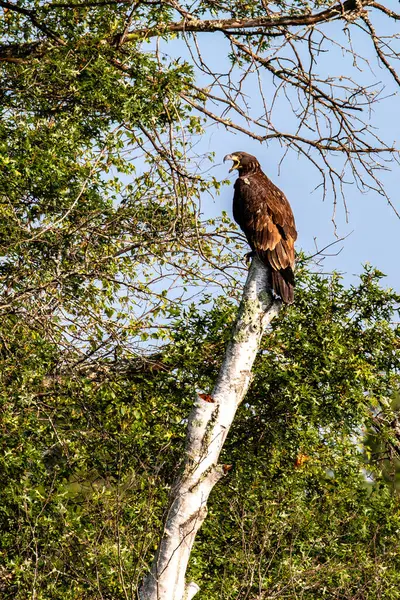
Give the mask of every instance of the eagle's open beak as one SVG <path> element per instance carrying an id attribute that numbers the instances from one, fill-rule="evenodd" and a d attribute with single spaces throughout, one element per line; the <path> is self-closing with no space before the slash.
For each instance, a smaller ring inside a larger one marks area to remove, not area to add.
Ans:
<path id="1" fill-rule="evenodd" d="M 229 171 L 230 172 L 240 167 L 240 160 L 238 156 L 234 154 L 229 154 L 224 157 L 223 162 L 225 162 L 228 160 L 232 160 L 233 162 L 233 164 Z"/>

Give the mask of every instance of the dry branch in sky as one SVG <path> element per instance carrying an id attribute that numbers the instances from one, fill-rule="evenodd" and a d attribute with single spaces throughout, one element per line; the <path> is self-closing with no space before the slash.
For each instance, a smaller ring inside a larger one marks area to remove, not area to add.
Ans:
<path id="1" fill-rule="evenodd" d="M 46 3 L 26 2 L 22 5 L 1 0 L 0 4 L 7 19 L 14 12 L 20 22 L 29 24 L 29 38 L 22 43 L 5 34 L 0 45 L 0 61 L 24 65 L 33 60 L 44 61 L 46 56 L 64 48 L 66 52 L 80 53 L 96 47 L 107 54 L 109 62 L 128 79 L 136 79 L 132 59 L 136 53 L 146 51 L 142 43 L 150 41 L 161 66 L 167 54 L 184 54 L 190 69 L 194 70 L 195 78 L 177 93 L 188 109 L 202 116 L 207 123 L 216 123 L 230 130 L 239 132 L 263 143 L 279 142 L 283 151 L 295 151 L 310 161 L 318 171 L 322 192 L 333 191 L 335 205 L 340 195 L 346 209 L 343 185 L 353 180 L 361 190 L 373 189 L 386 198 L 398 216 L 397 210 L 386 194 L 379 172 L 392 161 L 398 161 L 398 150 L 393 139 L 384 139 L 374 126 L 373 109 L 385 96 L 395 93 L 400 84 L 398 36 L 396 27 L 400 14 L 373 0 L 354 0 L 306 3 L 252 1 L 244 6 L 240 3 L 203 1 L 187 4 L 174 0 L 160 1 L 51 2 Z M 95 33 L 86 25 L 80 35 L 72 35 L 62 22 L 61 13 L 67 10 L 73 11 L 76 22 L 91 11 L 118 11 L 118 24 Z M 173 143 L 162 144 L 151 131 L 143 129 L 143 133 L 163 160 L 170 155 Z M 218 46 L 218 60 L 208 52 L 211 37 Z M 177 36 L 181 41 L 180 49 L 169 50 L 168 41 Z M 383 84 L 379 74 L 373 74 L 374 62 L 383 68 Z M 169 164 L 179 171 L 176 159 L 172 154 Z M 254 98 L 254 88 L 258 88 L 258 98 Z"/>

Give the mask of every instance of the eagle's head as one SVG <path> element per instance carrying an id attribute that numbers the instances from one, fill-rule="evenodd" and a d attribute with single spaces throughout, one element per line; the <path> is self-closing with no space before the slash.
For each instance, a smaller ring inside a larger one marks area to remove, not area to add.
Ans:
<path id="1" fill-rule="evenodd" d="M 229 172 L 237 169 L 240 175 L 253 173 L 261 169 L 258 160 L 253 156 L 245 152 L 240 151 L 229 154 L 224 157 L 224 162 L 227 160 L 232 160 L 233 164 Z"/>

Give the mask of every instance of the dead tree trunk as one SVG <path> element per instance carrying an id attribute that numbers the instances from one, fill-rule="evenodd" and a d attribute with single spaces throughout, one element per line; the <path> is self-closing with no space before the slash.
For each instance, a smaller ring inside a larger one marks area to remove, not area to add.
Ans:
<path id="1" fill-rule="evenodd" d="M 185 575 L 195 537 L 207 514 L 207 501 L 212 488 L 224 474 L 226 468 L 217 462 L 237 410 L 247 391 L 251 380 L 251 371 L 265 327 L 279 311 L 281 303 L 273 300 L 268 290 L 268 271 L 258 259 L 254 258 L 249 271 L 237 320 L 213 391 L 210 396 L 197 395 L 193 408 L 189 417 L 183 471 L 174 483 L 171 492 L 171 503 L 167 516 L 161 541 L 150 571 L 139 592 L 140 600 L 190 600 L 200 589 L 196 582 L 186 583 Z"/>

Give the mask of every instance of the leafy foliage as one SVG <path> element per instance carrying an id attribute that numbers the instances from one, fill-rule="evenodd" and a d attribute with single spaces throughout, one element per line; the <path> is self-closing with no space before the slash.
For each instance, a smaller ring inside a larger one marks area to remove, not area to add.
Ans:
<path id="1" fill-rule="evenodd" d="M 354 6 L 347 0 L 338 11 L 327 2 L 199 2 L 192 6 L 158 2 L 4 0 L 0 2 L 0 253 L 0 441 L 0 596 L 6 600 L 107 599 L 132 598 L 156 548 L 171 483 L 182 455 L 186 421 L 194 389 L 211 390 L 235 314 L 236 265 L 241 242 L 227 216 L 208 220 L 201 215 L 200 195 L 217 193 L 223 183 L 204 173 L 213 154 L 197 156 L 195 147 L 207 121 L 264 141 L 279 140 L 311 159 L 325 178 L 329 154 L 341 154 L 356 183 L 379 189 L 377 155 L 396 157 L 395 150 L 358 117 L 361 103 L 370 107 L 379 99 L 379 89 L 341 76 L 335 82 L 330 72 L 324 81 L 320 64 L 331 41 L 321 29 L 307 29 L 311 11 L 327 10 L 325 24 L 343 19 L 348 33 L 353 29 Z M 399 331 L 390 321 L 400 298 L 378 285 L 379 273 L 366 269 L 359 286 L 345 291 L 338 276 L 328 280 L 304 271 L 296 305 L 281 315 L 264 341 L 256 367 L 253 385 L 226 447 L 224 461 L 234 466 L 211 500 L 210 517 L 197 543 L 190 568 L 209 598 L 292 597 L 395 598 L 398 590 L 398 548 L 399 510 L 396 482 L 398 361 Z M 223 36 L 228 45 L 226 74 L 208 66 L 193 35 L 204 30 Z M 262 67 L 272 83 L 260 118 L 249 115 L 245 84 Z M 398 84 L 390 38 L 369 37 L 382 64 Z M 274 114 L 277 97 L 275 84 L 294 112 L 292 122 L 285 109 L 285 131 L 280 130 Z M 177 34 L 185 44 L 185 58 L 168 55 L 164 48 Z M 224 291 L 210 308 L 203 289 Z M 328 173 L 334 185 L 345 180 L 336 164 Z M 261 19 L 261 28 L 249 27 L 248 18 Z M 198 307 L 187 302 L 198 291 Z M 368 32 L 367 15 L 361 17 Z"/>
<path id="2" fill-rule="evenodd" d="M 400 513 L 399 497 L 384 481 L 381 462 L 369 459 L 362 438 L 380 410 L 393 413 L 390 401 L 399 385 L 398 327 L 389 324 L 399 299 L 393 292 L 379 287 L 380 274 L 369 267 L 361 277 L 360 284 L 346 291 L 337 275 L 329 279 L 303 271 L 303 286 L 298 291 L 298 301 L 275 321 L 260 350 L 252 385 L 224 451 L 223 461 L 234 466 L 211 498 L 209 518 L 199 535 L 190 569 L 207 598 L 290 597 L 302 593 L 305 598 L 339 595 L 343 598 L 396 598 L 398 583 L 398 537 Z M 22 599 L 35 592 L 37 598 L 132 598 L 156 546 L 171 483 L 182 453 L 186 424 L 194 388 L 209 391 L 216 376 L 236 307 L 223 296 L 210 308 L 187 308 L 169 327 L 170 335 L 162 349 L 146 359 L 108 360 L 75 374 L 59 373 L 59 350 L 16 319 L 2 324 L 10 340 L 15 339 L 2 353 L 2 411 L 1 512 L 2 598 Z M 389 419 L 383 435 L 390 433 Z"/>
<path id="3" fill-rule="evenodd" d="M 0 76 L 1 103 L 0 116 L 0 142 L 2 173 L 0 191 L 1 311 L 18 316 L 64 347 L 63 362 L 67 363 L 77 347 L 91 359 L 122 350 L 140 353 L 140 345 L 160 315 L 174 310 L 172 301 L 183 301 L 187 284 L 200 286 L 209 281 L 217 253 L 220 267 L 231 262 L 233 245 L 225 235 L 230 227 L 225 218 L 212 225 L 199 216 L 198 196 L 211 190 L 217 193 L 221 182 L 193 174 L 197 167 L 186 156 L 193 136 L 202 131 L 200 119 L 192 115 L 179 96 L 193 81 L 193 68 L 185 61 L 163 58 L 141 47 L 142 40 L 128 44 L 121 59 L 118 43 L 104 43 L 125 26 L 126 14 L 114 4 L 71 7 L 39 2 L 20 2 L 17 8 L 3 7 L 6 16 L 0 27 L 0 34 L 10 49 L 21 42 L 21 31 L 29 48 L 36 44 L 34 57 L 1 63 Z M 130 20 L 169 18 L 170 7 L 142 7 Z M 211 277 L 216 284 L 230 280 L 221 272 L 221 277 Z M 48 39 L 37 41 L 38 33 Z"/>

